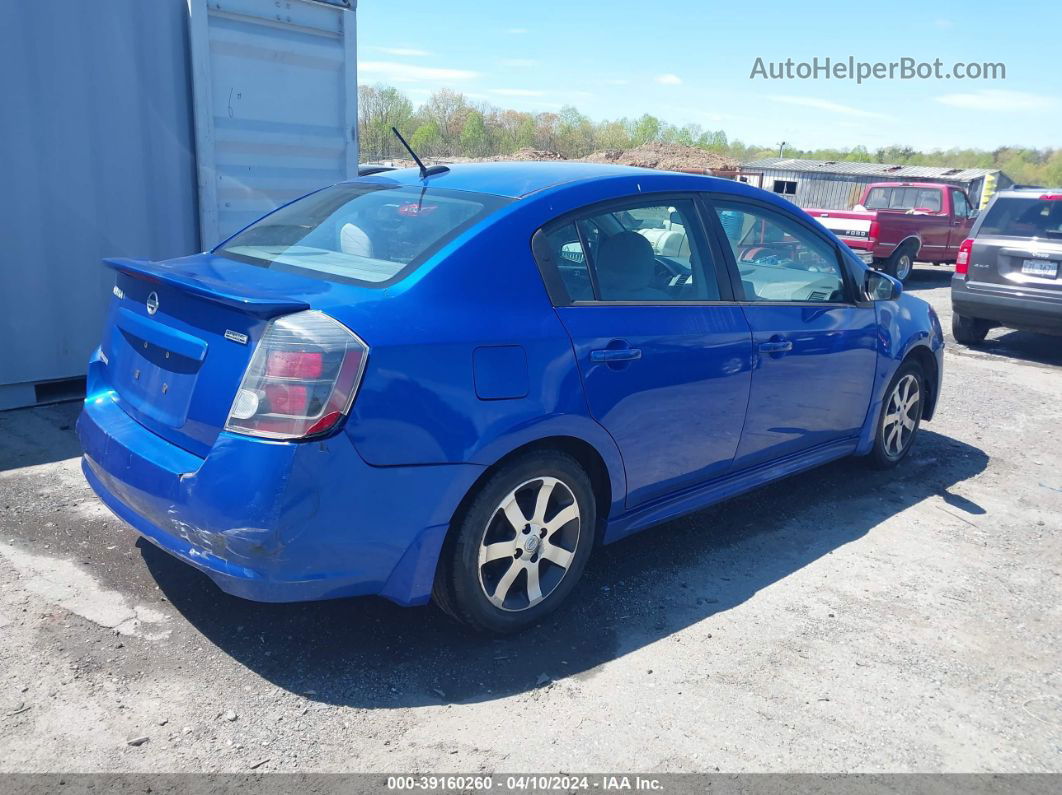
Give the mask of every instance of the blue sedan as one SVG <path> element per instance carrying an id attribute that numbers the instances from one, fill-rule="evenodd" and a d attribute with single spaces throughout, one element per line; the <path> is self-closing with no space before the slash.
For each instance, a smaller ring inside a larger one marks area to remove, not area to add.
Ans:
<path id="1" fill-rule="evenodd" d="M 116 277 L 104 340 L 89 363 L 88 395 L 78 424 L 85 476 L 103 502 L 147 539 L 208 575 L 224 591 L 247 599 L 278 602 L 378 594 L 408 606 L 434 601 L 455 618 L 481 631 L 511 632 L 538 621 L 568 598 L 595 547 L 835 458 L 857 455 L 882 468 L 898 465 L 910 450 L 921 420 L 931 419 L 942 381 L 942 331 L 933 310 L 890 277 L 867 268 L 825 228 L 785 201 L 742 183 L 691 175 L 578 163 L 499 163 L 377 173 L 320 190 L 276 210 L 206 253 L 169 261 L 107 260 Z"/>

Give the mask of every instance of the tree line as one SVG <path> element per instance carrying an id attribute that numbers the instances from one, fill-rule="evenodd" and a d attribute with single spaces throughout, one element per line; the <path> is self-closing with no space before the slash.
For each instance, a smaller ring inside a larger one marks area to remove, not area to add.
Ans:
<path id="1" fill-rule="evenodd" d="M 741 162 L 778 155 L 778 147 L 729 139 L 725 131 L 705 129 L 696 124 L 677 126 L 646 113 L 636 118 L 594 121 L 569 104 L 554 112 L 524 112 L 473 102 L 459 92 L 440 88 L 417 108 L 402 92 L 392 86 L 359 86 L 359 127 L 361 159 L 364 163 L 407 156 L 389 129 L 394 125 L 421 156 L 444 158 L 457 156 L 477 158 L 509 154 L 523 148 L 553 151 L 567 158 L 579 158 L 599 150 L 632 148 L 655 141 L 698 147 Z M 850 148 L 804 150 L 785 146 L 783 156 L 796 158 L 966 168 L 1000 168 L 1018 183 L 1062 186 L 1062 149 L 1009 147 L 986 150 L 957 148 L 924 152 L 905 146 L 888 146 L 871 151 L 861 145 Z"/>

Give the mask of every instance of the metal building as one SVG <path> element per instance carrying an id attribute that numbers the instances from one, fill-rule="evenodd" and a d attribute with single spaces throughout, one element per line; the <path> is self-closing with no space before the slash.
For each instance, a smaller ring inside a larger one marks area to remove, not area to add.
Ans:
<path id="1" fill-rule="evenodd" d="M 803 208 L 850 209 L 858 201 L 867 185 L 876 182 L 939 182 L 958 186 L 966 191 L 973 207 L 984 207 L 992 194 L 1013 184 L 1013 180 L 999 170 L 972 168 L 968 169 L 838 161 L 827 161 L 787 158 L 766 158 L 742 164 L 739 180 L 776 193 Z"/>
<path id="2" fill-rule="evenodd" d="M 204 250 L 271 208 L 318 187 L 357 175 L 355 0 L 110 0 L 106 3 L 0 3 L 0 74 L 5 75 L 4 108 L 0 129 L 0 214 L 3 242 L 0 253 L 0 410 L 76 395 L 91 351 L 98 343 L 114 276 L 99 264 L 108 255 L 160 260 Z"/>

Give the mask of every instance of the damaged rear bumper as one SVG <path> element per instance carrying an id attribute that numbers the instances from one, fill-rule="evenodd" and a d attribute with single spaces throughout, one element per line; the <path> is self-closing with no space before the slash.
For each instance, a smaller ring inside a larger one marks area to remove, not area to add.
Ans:
<path id="1" fill-rule="evenodd" d="M 77 425 L 84 453 L 82 465 L 87 480 L 104 503 L 146 539 L 207 574 L 225 593 L 257 601 L 284 602 L 379 594 L 405 605 L 425 603 L 430 596 L 439 550 L 454 510 L 483 469 L 478 466 L 371 467 L 360 458 L 345 433 L 314 443 L 273 442 L 222 432 L 206 458 L 199 458 L 146 429 L 126 414 L 112 392 L 89 397 Z"/>

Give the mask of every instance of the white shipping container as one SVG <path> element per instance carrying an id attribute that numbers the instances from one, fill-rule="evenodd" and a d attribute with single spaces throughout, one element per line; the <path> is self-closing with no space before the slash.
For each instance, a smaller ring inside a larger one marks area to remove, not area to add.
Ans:
<path id="1" fill-rule="evenodd" d="M 207 249 L 268 210 L 318 187 L 357 175 L 355 0 L 109 0 L 104 4 L 0 3 L 0 73 L 6 77 L 0 138 L 0 231 L 0 336 L 0 409 L 45 402 L 77 389 L 89 355 L 99 341 L 114 274 L 99 263 L 106 256 L 164 259 Z"/>

